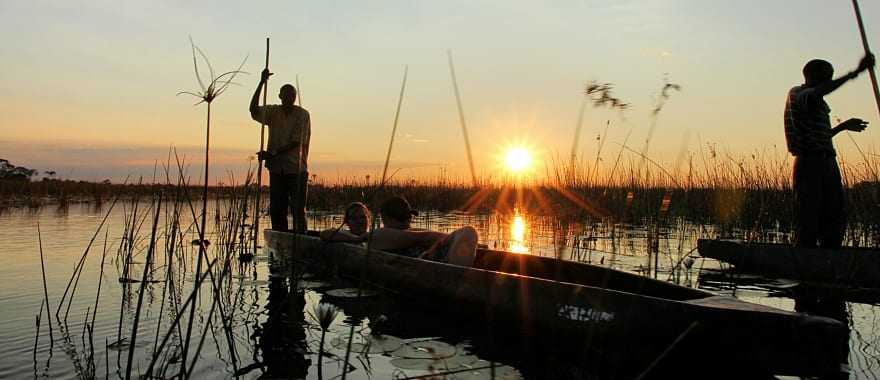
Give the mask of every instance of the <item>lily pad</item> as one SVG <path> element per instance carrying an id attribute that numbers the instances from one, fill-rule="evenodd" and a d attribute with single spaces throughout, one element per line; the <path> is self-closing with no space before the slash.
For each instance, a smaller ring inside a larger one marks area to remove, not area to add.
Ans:
<path id="1" fill-rule="evenodd" d="M 358 288 L 342 288 L 340 289 L 334 289 L 330 290 L 325 293 L 327 296 L 339 298 L 358 298 Z M 374 296 L 379 294 L 378 291 L 366 289 L 362 289 L 360 296 L 363 297 L 369 297 Z"/>
<path id="2" fill-rule="evenodd" d="M 351 348 L 353 352 L 375 354 L 381 354 L 399 350 L 405 343 L 399 338 L 388 335 L 355 335 Z M 345 350 L 348 343 L 348 335 L 341 335 L 331 340 L 331 345 L 335 348 L 341 350 Z"/>
<path id="3" fill-rule="evenodd" d="M 451 368 L 455 368 L 465 366 L 469 366 L 473 367 L 474 363 L 478 362 L 480 359 L 476 356 L 467 354 L 463 355 L 459 354 L 452 357 L 445 359 L 446 364 Z"/>
<path id="4" fill-rule="evenodd" d="M 480 360 L 469 366 L 475 369 L 471 371 L 457 373 L 454 375 L 454 379 L 468 380 L 518 380 L 523 378 L 522 374 L 516 369 L 512 367 L 495 362 L 494 373 L 493 375 L 493 369 L 487 368 L 492 364 L 484 360 Z"/>
<path id="5" fill-rule="evenodd" d="M 241 285 L 244 286 L 260 286 L 267 285 L 268 281 L 267 280 L 251 279 L 246 279 L 241 281 Z"/>
<path id="6" fill-rule="evenodd" d="M 297 288 L 302 289 L 317 289 L 326 288 L 332 286 L 332 284 L 326 282 L 320 281 L 301 280 L 297 284 Z"/>
<path id="7" fill-rule="evenodd" d="M 452 357 L 456 355 L 457 351 L 456 347 L 446 343 L 434 340 L 429 341 L 413 342 L 407 343 L 389 354 L 401 358 L 420 359 L 443 359 Z"/>
<path id="8" fill-rule="evenodd" d="M 425 359 L 403 358 L 396 358 L 389 361 L 394 367 L 406 370 L 437 371 L 445 371 L 457 369 L 462 366 L 461 364 L 448 361 L 444 359 Z"/>

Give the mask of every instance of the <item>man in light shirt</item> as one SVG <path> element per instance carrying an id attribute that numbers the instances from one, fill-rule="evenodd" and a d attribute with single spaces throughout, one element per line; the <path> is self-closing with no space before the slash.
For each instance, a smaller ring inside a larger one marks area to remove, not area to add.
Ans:
<path id="1" fill-rule="evenodd" d="M 265 162 L 270 174 L 270 201 L 269 210 L 273 230 L 288 231 L 288 207 L 293 215 L 293 231 L 303 233 L 307 230 L 305 212 L 306 192 L 308 176 L 307 165 L 310 137 L 310 115 L 305 109 L 295 104 L 297 93 L 296 88 L 290 84 L 283 85 L 279 90 L 280 105 L 259 106 L 259 95 L 272 73 L 265 69 L 261 72 L 261 79 L 251 100 L 249 109 L 252 119 L 268 126 L 268 142 L 266 150 L 258 153 Z"/>

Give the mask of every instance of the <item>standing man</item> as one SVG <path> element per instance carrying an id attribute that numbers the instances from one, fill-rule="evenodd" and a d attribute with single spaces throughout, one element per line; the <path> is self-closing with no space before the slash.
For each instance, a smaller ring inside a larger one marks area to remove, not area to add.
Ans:
<path id="1" fill-rule="evenodd" d="M 306 110 L 295 104 L 297 90 L 292 84 L 285 84 L 280 88 L 279 95 L 282 105 L 273 105 L 259 106 L 259 94 L 272 73 L 265 69 L 261 72 L 261 79 L 251 100 L 249 109 L 252 119 L 268 126 L 268 143 L 265 151 L 258 152 L 259 157 L 265 162 L 270 174 L 270 215 L 273 230 L 288 231 L 287 213 L 289 207 L 293 216 L 293 230 L 299 233 L 303 233 L 307 230 L 305 214 L 306 191 L 308 178 L 307 165 L 310 137 L 310 115 Z"/>
<path id="2" fill-rule="evenodd" d="M 863 57 L 855 70 L 835 79 L 833 66 L 827 61 L 816 59 L 809 61 L 803 68 L 805 83 L 795 87 L 789 91 L 784 113 L 785 136 L 789 152 L 795 157 L 793 168 L 793 186 L 795 201 L 796 246 L 810 248 L 816 247 L 827 248 L 840 248 L 843 239 L 846 225 L 846 205 L 840 171 L 836 159 L 836 154 L 831 138 L 842 131 L 862 132 L 867 126 L 867 122 L 854 117 L 832 128 L 830 118 L 830 108 L 823 98 L 874 65 L 874 56 L 870 54 Z"/>

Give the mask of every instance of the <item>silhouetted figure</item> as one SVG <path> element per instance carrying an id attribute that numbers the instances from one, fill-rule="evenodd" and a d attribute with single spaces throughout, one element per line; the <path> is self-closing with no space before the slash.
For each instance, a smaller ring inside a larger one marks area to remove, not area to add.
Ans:
<path id="1" fill-rule="evenodd" d="M 384 201 L 380 207 L 380 215 L 382 219 L 383 227 L 372 232 L 372 248 L 421 259 L 437 261 L 468 267 L 472 266 L 475 258 L 478 239 L 477 231 L 469 225 L 458 229 L 449 234 L 417 228 L 411 226 L 413 216 L 418 215 L 417 211 L 413 210 L 407 200 L 400 196 L 394 196 Z"/>
<path id="2" fill-rule="evenodd" d="M 355 243 L 361 243 L 366 241 L 367 233 L 372 220 L 372 216 L 367 206 L 360 202 L 353 202 L 347 206 L 343 219 L 343 225 L 336 228 L 327 229 L 320 232 L 320 238 L 325 241 Z M 347 230 L 341 228 L 344 226 L 348 226 Z"/>
<path id="3" fill-rule="evenodd" d="M 842 242 L 846 225 L 846 205 L 839 167 L 836 161 L 836 154 L 831 138 L 844 130 L 860 132 L 867 127 L 867 121 L 852 118 L 832 128 L 830 118 L 830 108 L 823 98 L 874 65 L 874 55 L 865 55 L 856 70 L 833 80 L 834 68 L 829 62 L 816 59 L 809 61 L 803 68 L 805 83 L 789 90 L 784 116 L 785 134 L 789 152 L 795 157 L 793 169 L 793 185 L 795 202 L 796 247 L 816 247 L 829 248 L 839 248 Z"/>
<path id="4" fill-rule="evenodd" d="M 273 230 L 288 231 L 287 213 L 289 207 L 293 216 L 293 230 L 303 234 L 307 230 L 305 214 L 306 193 L 308 176 L 307 165 L 310 137 L 310 115 L 306 110 L 295 104 L 297 92 L 294 86 L 286 84 L 281 87 L 279 93 L 281 105 L 273 105 L 259 106 L 259 95 L 268 78 L 272 73 L 265 69 L 261 72 L 261 79 L 251 100 L 249 110 L 253 119 L 268 126 L 268 142 L 266 150 L 258 153 L 265 162 L 270 174 L 270 214 Z"/>

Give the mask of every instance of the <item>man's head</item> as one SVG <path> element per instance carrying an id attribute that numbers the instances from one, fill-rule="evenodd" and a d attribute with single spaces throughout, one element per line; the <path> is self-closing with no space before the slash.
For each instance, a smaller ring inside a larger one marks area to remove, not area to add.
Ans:
<path id="1" fill-rule="evenodd" d="M 812 85 L 821 83 L 832 80 L 834 72 L 832 64 L 827 61 L 819 59 L 812 59 L 803 67 L 803 73 L 806 85 Z"/>
<path id="2" fill-rule="evenodd" d="M 297 92 L 296 88 L 290 84 L 284 84 L 280 89 L 279 93 L 279 97 L 281 101 L 283 106 L 293 106 L 296 100 Z"/>
<path id="3" fill-rule="evenodd" d="M 404 229 L 409 228 L 413 216 L 418 214 L 418 212 L 412 209 L 406 199 L 400 196 L 395 196 L 388 199 L 381 204 L 380 211 L 383 223 L 386 227 Z"/>

